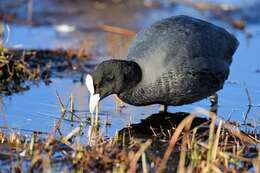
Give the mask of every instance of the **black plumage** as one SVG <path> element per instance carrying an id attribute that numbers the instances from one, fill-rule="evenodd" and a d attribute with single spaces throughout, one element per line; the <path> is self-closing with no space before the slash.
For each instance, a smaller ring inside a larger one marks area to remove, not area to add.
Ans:
<path id="1" fill-rule="evenodd" d="M 171 17 L 157 22 L 140 32 L 135 39 L 128 53 L 127 60 L 109 60 L 102 63 L 96 67 L 92 74 L 94 83 L 95 92 L 101 94 L 101 99 L 111 94 L 117 94 L 121 99 L 127 103 L 140 106 L 153 104 L 176 105 L 181 105 L 191 103 L 210 96 L 222 88 L 229 74 L 229 67 L 232 61 L 232 57 L 239 44 L 235 37 L 224 29 L 205 21 L 187 16 L 181 15 L 179 16 Z"/>

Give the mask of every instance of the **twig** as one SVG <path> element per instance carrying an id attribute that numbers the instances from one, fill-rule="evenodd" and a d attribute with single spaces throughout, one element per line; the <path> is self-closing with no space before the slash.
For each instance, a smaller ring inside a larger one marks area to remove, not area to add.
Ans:
<path id="1" fill-rule="evenodd" d="M 135 36 L 136 34 L 136 32 L 126 29 L 114 26 L 107 25 L 103 24 L 99 24 L 101 25 L 98 25 L 98 28 L 102 29 L 100 30 L 104 30 L 104 31 L 113 33 L 118 34 L 129 36 Z"/>
<path id="2" fill-rule="evenodd" d="M 56 95 L 59 101 L 61 108 L 61 116 L 57 123 L 56 124 L 53 130 L 53 134 L 54 136 L 56 132 L 61 125 L 61 123 L 65 116 L 66 110 L 66 109 L 63 103 L 62 102 L 60 97 L 57 91 L 56 90 Z"/>
<path id="3" fill-rule="evenodd" d="M 59 95 L 57 91 L 56 90 L 56 95 L 59 101 L 61 108 L 61 115 L 60 119 L 56 122 L 55 126 L 52 132 L 49 136 L 45 143 L 45 144 L 44 148 L 48 148 L 48 147 L 50 144 L 54 139 L 55 134 L 60 127 L 61 125 L 61 123 L 65 116 L 66 112 L 66 110 L 64 104 L 63 104 Z"/>
<path id="4" fill-rule="evenodd" d="M 74 119 L 74 113 L 73 115 L 74 111 L 74 98 L 72 94 L 71 93 L 70 100 L 70 109 L 71 117 L 71 121 L 75 120 Z"/>
<path id="5" fill-rule="evenodd" d="M 70 140 L 70 139 L 81 131 L 81 128 L 79 127 L 77 127 L 71 131 L 71 132 L 63 139 L 67 141 Z"/>
<path id="6" fill-rule="evenodd" d="M 246 125 L 247 124 L 247 120 L 248 114 L 249 114 L 252 107 L 252 101 L 251 97 L 249 93 L 249 91 L 246 87 L 245 89 L 248 101 L 248 108 L 244 118 L 244 124 Z"/>
<path id="7" fill-rule="evenodd" d="M 220 121 L 218 126 L 216 134 L 214 144 L 213 142 L 212 153 L 212 160 L 214 161 L 215 160 L 217 155 L 219 142 L 221 129 L 222 127 L 222 121 Z"/>
<path id="8" fill-rule="evenodd" d="M 252 101 L 251 97 L 249 93 L 249 91 L 246 87 L 245 90 L 247 95 L 248 101 L 248 106 L 251 106 L 252 108 Z"/>
<path id="9" fill-rule="evenodd" d="M 238 137 L 241 141 L 251 144 L 255 144 L 259 143 L 259 142 L 251 138 L 247 135 L 238 129 L 238 128 L 224 120 L 220 119 L 223 121 L 223 128 L 224 128 L 229 131 L 232 135 Z M 210 117 L 212 117 L 213 113 L 201 108 L 197 108 L 196 111 L 196 112 L 201 113 Z M 219 119 L 218 116 L 217 118 Z"/>
<path id="10" fill-rule="evenodd" d="M 178 126 L 175 131 L 173 135 L 165 152 L 163 158 L 159 167 L 157 171 L 155 172 L 159 173 L 163 172 L 165 168 L 169 158 L 173 150 L 174 149 L 180 135 L 184 128 L 187 131 L 190 127 L 193 120 L 196 116 L 193 114 L 191 114 L 183 120 L 182 121 Z"/>
<path id="11" fill-rule="evenodd" d="M 233 125 L 229 124 L 231 123 L 223 122 L 223 127 L 227 130 L 233 135 L 237 137 L 242 141 L 250 144 L 256 144 L 260 142 L 256 140 L 251 138 L 247 135 L 239 130 L 238 128 Z"/>
<path id="12" fill-rule="evenodd" d="M 213 159 L 212 158 L 214 139 L 215 126 L 216 116 L 215 114 L 211 114 L 212 116 L 211 115 L 211 120 L 209 132 L 209 138 L 208 143 L 209 149 L 207 153 L 207 162 L 208 166 L 212 163 Z"/>
<path id="13" fill-rule="evenodd" d="M 147 140 L 143 145 L 141 145 L 140 149 L 138 151 L 134 156 L 130 163 L 130 167 L 128 171 L 128 173 L 132 173 L 136 172 L 137 167 L 137 163 L 142 154 L 144 153 L 146 149 L 150 146 L 152 142 L 151 140 Z"/>
<path id="14" fill-rule="evenodd" d="M 228 153 L 220 151 L 218 153 L 221 157 L 226 158 L 224 157 L 229 157 L 227 158 L 231 157 L 240 161 L 251 163 L 252 163 L 254 159 L 250 158 L 247 158 L 240 156 L 235 155 L 231 153 Z M 201 146 L 207 149 L 209 149 L 209 146 L 205 143 L 198 141 L 197 143 Z"/>
<path id="15" fill-rule="evenodd" d="M 185 173 L 186 171 L 185 166 L 186 154 L 186 150 L 185 152 L 187 143 L 187 138 L 189 133 L 186 132 L 182 140 L 181 149 L 180 157 L 178 165 L 177 173 Z"/>

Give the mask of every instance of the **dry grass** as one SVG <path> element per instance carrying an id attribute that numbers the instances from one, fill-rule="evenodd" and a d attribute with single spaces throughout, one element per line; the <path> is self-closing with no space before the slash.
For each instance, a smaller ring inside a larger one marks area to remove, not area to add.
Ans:
<path id="1" fill-rule="evenodd" d="M 164 145 L 160 146 L 158 135 L 153 138 L 147 139 L 137 139 L 133 133 L 127 141 L 125 135 L 120 135 L 116 133 L 114 138 L 104 138 L 101 134 L 99 128 L 102 124 L 90 126 L 91 121 L 83 122 L 75 112 L 74 97 L 70 96 L 69 101 L 69 105 L 65 106 L 57 92 L 57 98 L 60 103 L 60 118 L 56 123 L 50 134 L 42 134 L 32 131 L 30 139 L 15 131 L 11 132 L 4 128 L 0 133 L 0 166 L 14 172 L 96 172 L 111 172 L 115 173 L 134 172 L 171 172 L 174 170 L 179 173 L 224 172 L 256 172 L 259 170 L 259 139 L 250 137 L 249 134 L 245 134 L 235 127 L 231 128 L 232 125 L 222 120 L 219 121 L 217 116 L 213 113 L 198 108 L 198 112 L 206 114 L 211 118 L 210 125 L 205 128 L 206 122 L 196 127 L 191 126 L 193 120 L 195 122 L 196 113 L 192 114 L 186 117 L 176 128 L 172 127 L 169 131 L 169 140 L 163 141 Z M 75 128 L 67 134 L 61 134 L 60 131 L 64 119 L 69 119 L 72 121 L 80 121 L 79 126 Z M 89 126 L 90 133 L 82 136 L 82 131 L 84 126 Z M 81 143 L 79 138 L 87 138 L 89 143 Z M 178 154 L 177 161 L 177 165 L 172 164 L 174 160 Z M 154 151 L 154 147 L 160 148 Z"/>
<path id="2" fill-rule="evenodd" d="M 0 94 L 9 95 L 15 92 L 20 92 L 29 89 L 29 84 L 37 82 L 41 80 L 45 81 L 47 85 L 50 81 L 50 77 L 62 72 L 75 73 L 73 72 L 82 73 L 85 71 L 84 61 L 91 56 L 85 53 L 78 54 L 78 51 L 74 50 L 70 50 L 66 51 L 62 50 L 21 50 L 17 49 L 9 50 L 6 49 L 0 45 Z"/>
<path id="3" fill-rule="evenodd" d="M 259 168 L 259 144 L 257 139 L 246 140 L 238 134 L 242 133 L 239 129 L 235 129 L 241 133 L 232 133 L 225 129 L 228 122 L 218 120 L 216 115 L 212 113 L 208 114 L 211 118 L 211 123 L 207 129 L 202 125 L 191 129 L 191 124 L 197 114 L 192 114 L 186 117 L 177 127 L 170 130 L 171 135 L 168 141 L 164 141 L 167 147 L 158 147 L 161 149 L 154 152 L 153 147 L 158 142 L 158 138 L 144 139 L 136 139 L 132 133 L 130 140 L 125 140 L 126 136 L 116 133 L 114 138 L 107 139 L 102 136 L 99 131 L 99 126 L 92 126 L 90 129 L 91 133 L 81 136 L 82 127 L 92 123 L 83 123 L 65 135 L 59 133 L 64 117 L 73 115 L 76 120 L 77 116 L 73 110 L 74 104 L 73 97 L 70 97 L 70 104 L 67 109 L 64 105 L 58 94 L 57 95 L 61 108 L 61 116 L 59 121 L 57 121 L 52 132 L 44 137 L 32 132 L 31 139 L 27 139 L 22 135 L 16 132 L 9 133 L 2 131 L 0 134 L 0 163 L 8 165 L 10 171 L 29 172 L 50 172 L 54 170 L 69 172 L 71 171 L 80 172 L 119 172 L 169 172 L 171 170 L 175 170 L 180 173 L 187 172 L 246 172 L 250 170 L 256 172 Z M 171 164 L 174 158 L 174 154 L 178 153 L 179 157 L 178 166 Z M 81 137 L 88 139 L 89 143 L 85 144 L 80 142 Z M 157 152 L 164 153 L 162 157 L 158 156 Z M 247 133 L 242 135 L 248 137 Z"/>
<path id="4" fill-rule="evenodd" d="M 30 68 L 28 63 L 24 61 L 23 57 L 22 59 L 17 59 L 4 48 L 0 46 L 0 91 L 5 94 L 9 94 L 14 92 L 26 90 L 29 86 L 25 84 L 25 81 L 30 80 L 36 80 L 38 79 L 40 74 L 39 69 L 40 68 Z"/>

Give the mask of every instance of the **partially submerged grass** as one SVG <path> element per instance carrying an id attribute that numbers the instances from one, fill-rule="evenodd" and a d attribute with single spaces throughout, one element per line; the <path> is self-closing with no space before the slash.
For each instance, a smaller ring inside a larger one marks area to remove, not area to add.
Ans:
<path id="1" fill-rule="evenodd" d="M 84 59 L 80 59 L 76 53 L 76 51 L 50 50 L 9 50 L 5 48 L 0 45 L 0 94 L 10 95 L 15 92 L 23 91 L 29 89 L 30 82 L 39 82 L 37 81 L 42 80 L 49 84 L 51 75 L 55 75 L 59 76 L 60 72 L 65 72 L 72 73 L 75 71 L 79 72 L 83 74 L 85 70 L 84 58 L 88 58 L 88 55 L 84 54 L 79 55 Z"/>
<path id="2" fill-rule="evenodd" d="M 194 123 L 196 120 L 196 114 L 191 114 L 182 118 L 181 123 L 177 123 L 171 122 L 172 127 L 167 129 L 160 127 L 162 131 L 152 128 L 156 134 L 148 138 L 136 138 L 132 130 L 134 127 L 128 127 L 129 133 L 122 131 L 116 133 L 114 138 L 106 138 L 101 135 L 100 126 L 91 126 L 89 121 L 85 122 L 77 118 L 77 116 L 74 111 L 74 103 L 72 95 L 70 98 L 70 104 L 67 108 L 62 102 L 61 98 L 57 95 L 61 108 L 61 117 L 54 127 L 52 133 L 42 136 L 37 133 L 32 133 L 30 138 L 24 136 L 16 132 L 1 131 L 0 136 L 0 164 L 5 167 L 8 167 L 9 171 L 30 172 L 68 172 L 72 171 L 77 172 L 113 172 L 117 173 L 130 172 L 194 172 L 192 173 L 201 172 L 257 172 L 259 169 L 259 139 L 250 137 L 245 133 L 243 138 L 238 132 L 243 133 L 236 128 L 236 133 L 230 131 L 226 128 L 229 123 L 224 121 L 217 121 L 216 114 L 210 113 L 211 121 L 202 122 L 200 125 Z M 64 119 L 71 119 L 70 115 L 74 115 L 73 119 L 81 122 L 81 124 L 66 135 L 59 133 Z M 82 134 L 83 130 L 83 126 L 90 126 L 90 133 Z M 79 138 L 87 138 L 89 142 L 83 144 Z"/>
<path id="3" fill-rule="evenodd" d="M 22 58 L 20 59 L 16 59 L 16 58 L 7 52 L 9 51 L 2 47 L 0 47 L 0 91 L 1 91 L 5 94 L 9 94 L 13 92 L 25 90 L 29 87 L 25 85 L 25 81 L 30 80 L 37 80 L 39 76 L 39 69 L 37 68 L 32 68 L 34 69 L 29 68 L 29 66 Z"/>

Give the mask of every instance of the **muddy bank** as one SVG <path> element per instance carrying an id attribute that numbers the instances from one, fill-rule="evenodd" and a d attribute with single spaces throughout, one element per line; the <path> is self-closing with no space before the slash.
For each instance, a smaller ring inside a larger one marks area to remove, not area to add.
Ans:
<path id="1" fill-rule="evenodd" d="M 82 53 L 76 50 L 71 50 L 67 51 L 61 50 L 29 50 L 9 49 L 9 50 L 2 48 L 1 53 L 1 57 L 0 65 L 1 69 L 0 78 L 0 92 L 5 95 L 9 95 L 15 92 L 19 92 L 24 91 L 29 89 L 30 84 L 39 82 L 39 80 L 43 80 L 48 85 L 51 81 L 50 77 L 66 77 L 71 76 L 76 74 L 81 76 L 81 80 L 83 83 L 83 76 L 88 70 L 95 65 L 86 62 L 91 58 L 91 55 Z"/>

